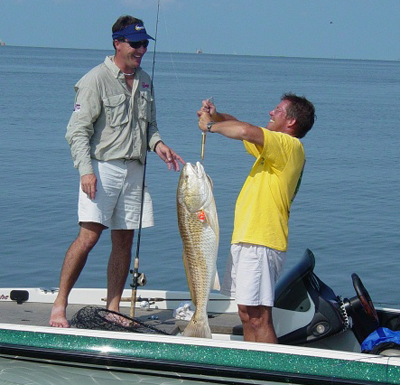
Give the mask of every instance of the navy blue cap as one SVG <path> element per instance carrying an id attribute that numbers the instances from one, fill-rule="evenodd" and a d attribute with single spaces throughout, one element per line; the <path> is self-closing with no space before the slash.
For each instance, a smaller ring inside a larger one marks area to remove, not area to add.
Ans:
<path id="1" fill-rule="evenodd" d="M 155 40 L 154 38 L 147 34 L 144 25 L 140 23 L 136 23 L 128 26 L 121 30 L 114 32 L 112 35 L 113 40 L 123 37 L 127 39 L 128 41 L 135 42 L 144 40 L 148 40 L 150 39 Z"/>

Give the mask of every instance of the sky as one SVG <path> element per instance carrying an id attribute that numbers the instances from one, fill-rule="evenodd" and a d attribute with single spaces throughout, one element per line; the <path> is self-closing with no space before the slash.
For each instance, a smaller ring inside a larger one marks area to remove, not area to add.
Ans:
<path id="1" fill-rule="evenodd" d="M 273 56 L 378 60 L 400 60 L 400 0 L 200 0 L 11 0 L 0 0 L 0 39 L 8 45 L 23 46 L 112 50 L 111 27 L 120 15 L 129 14 L 144 20 L 147 32 L 154 37 L 157 28 L 157 41 L 156 50 L 162 52 L 185 52 L 192 53 L 201 48 L 204 53 Z"/>

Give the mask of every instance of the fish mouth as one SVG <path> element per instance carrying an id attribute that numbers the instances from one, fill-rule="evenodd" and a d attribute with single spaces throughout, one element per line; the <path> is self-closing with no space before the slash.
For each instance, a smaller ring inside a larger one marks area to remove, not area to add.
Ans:
<path id="1" fill-rule="evenodd" d="M 187 162 L 184 167 L 185 169 L 186 167 L 186 172 L 189 172 L 195 174 L 197 178 L 201 178 L 204 176 L 205 172 L 204 168 L 200 162 L 196 162 L 196 164 L 193 164 L 189 162 Z"/>
<path id="2" fill-rule="evenodd" d="M 208 180 L 210 183 L 212 189 L 213 184 L 211 179 L 206 173 L 203 166 L 200 162 L 196 162 L 196 164 L 190 163 L 191 162 L 186 162 L 182 170 L 181 174 L 181 178 L 188 180 L 190 180 L 190 179 L 194 181 L 195 179 L 199 181 L 204 180 Z"/>
<path id="3" fill-rule="evenodd" d="M 202 164 L 198 162 L 195 164 L 188 162 L 186 162 L 182 170 L 178 187 L 177 200 L 179 204 L 186 207 L 189 212 L 194 212 L 204 208 L 207 203 L 212 197 L 213 184 L 211 178 L 206 173 Z"/>

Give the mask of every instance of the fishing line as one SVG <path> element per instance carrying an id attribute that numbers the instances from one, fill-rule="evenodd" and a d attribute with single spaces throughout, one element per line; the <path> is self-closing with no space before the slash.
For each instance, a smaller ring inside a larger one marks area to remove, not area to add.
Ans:
<path id="1" fill-rule="evenodd" d="M 176 67 L 174 59 L 174 55 L 173 50 L 169 42 L 172 40 L 173 41 L 170 37 L 168 26 L 166 22 L 166 19 L 164 19 L 164 23 L 165 33 L 167 38 L 168 46 L 169 56 L 173 71 L 174 76 L 176 80 L 177 87 L 181 93 L 182 94 L 182 98 L 187 98 L 187 97 L 190 93 L 186 90 L 185 90 L 183 86 Z M 206 137 L 206 133 L 202 133 L 201 140 L 200 162 L 203 163 L 204 161 L 205 149 Z M 208 99 L 212 101 L 212 97 Z"/>
<path id="2" fill-rule="evenodd" d="M 141 235 L 143 218 L 144 197 L 145 191 L 146 174 L 147 164 L 147 150 L 146 150 L 143 167 L 142 189 L 141 194 L 141 200 L 139 222 L 138 232 L 137 236 L 136 253 L 134 261 L 134 268 L 130 271 L 132 275 L 132 285 L 131 283 L 132 290 L 130 316 L 133 319 L 135 311 L 136 295 L 137 289 L 139 282 L 139 256 Z M 155 64 L 156 50 L 158 31 L 159 16 L 160 4 L 160 0 L 158 0 L 157 13 L 155 33 L 155 40 L 153 54 L 151 77 L 151 93 L 153 96 L 153 85 L 155 69 Z M 140 282 L 142 286 L 145 284 L 145 279 L 143 274 L 140 279 Z M 147 142 L 148 137 L 150 121 L 147 126 L 146 139 Z"/>
<path id="3" fill-rule="evenodd" d="M 183 88 L 182 84 L 178 75 L 178 72 L 176 68 L 175 63 L 173 56 L 173 53 L 171 47 L 169 43 L 171 41 L 169 32 L 168 27 L 166 22 L 166 18 L 164 18 L 164 25 L 165 31 L 167 38 L 169 55 L 171 64 L 172 64 L 173 72 L 179 88 L 183 95 L 185 94 L 185 90 Z"/>

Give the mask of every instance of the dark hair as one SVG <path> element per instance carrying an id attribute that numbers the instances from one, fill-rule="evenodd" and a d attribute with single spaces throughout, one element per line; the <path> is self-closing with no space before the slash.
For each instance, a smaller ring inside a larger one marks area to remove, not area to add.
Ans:
<path id="1" fill-rule="evenodd" d="M 142 20 L 129 15 L 124 15 L 119 17 L 112 27 L 112 33 L 119 31 L 125 28 L 130 25 L 138 23 L 140 24 L 144 24 Z M 124 41 L 126 39 L 122 38 L 117 39 L 120 40 Z M 113 40 L 113 45 L 115 50 L 115 45 Z"/>
<path id="2" fill-rule="evenodd" d="M 294 94 L 290 93 L 285 93 L 281 98 L 282 101 L 289 101 L 289 104 L 286 110 L 287 117 L 290 118 L 296 119 L 296 137 L 300 138 L 304 137 L 307 133 L 312 127 L 316 118 L 314 105 L 304 97 L 300 97 Z"/>

